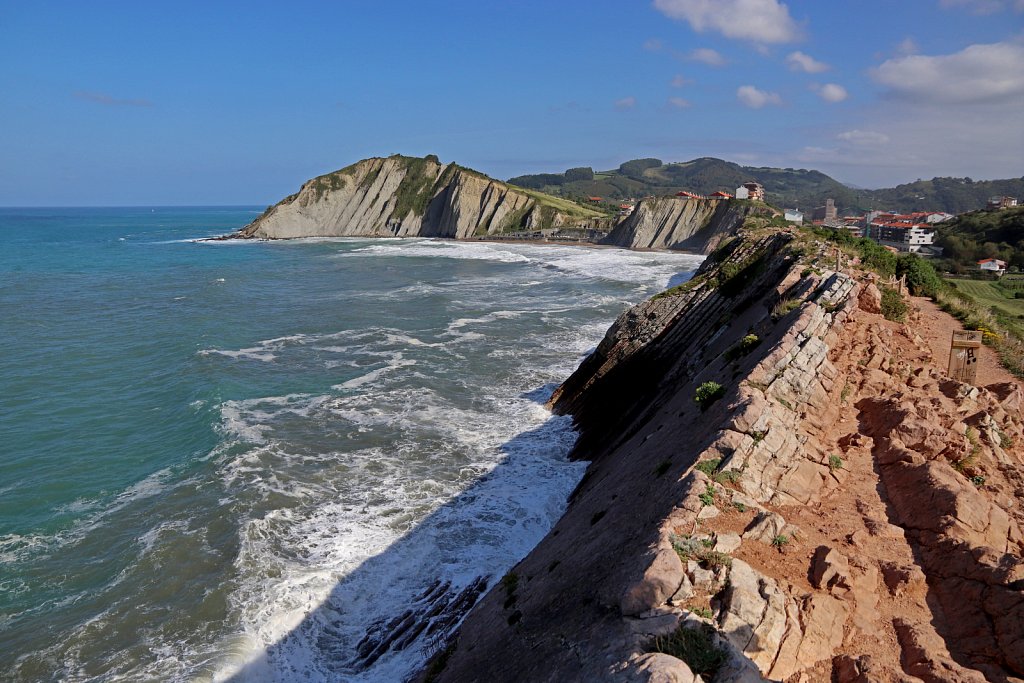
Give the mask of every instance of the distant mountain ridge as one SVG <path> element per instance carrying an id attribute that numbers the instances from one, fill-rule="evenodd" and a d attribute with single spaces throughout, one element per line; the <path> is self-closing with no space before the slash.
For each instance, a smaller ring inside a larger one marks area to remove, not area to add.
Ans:
<path id="1" fill-rule="evenodd" d="M 867 190 L 850 187 L 817 170 L 745 166 L 712 157 L 703 157 L 685 162 L 665 163 L 658 159 L 638 159 L 625 162 L 615 170 L 595 172 L 588 168 L 573 168 L 562 174 L 537 174 L 517 176 L 508 180 L 510 184 L 577 199 L 596 196 L 618 200 L 633 197 L 674 194 L 682 189 L 707 195 L 720 190 L 732 193 L 743 182 L 755 180 L 765 185 L 768 203 L 781 207 L 797 207 L 805 210 L 822 206 L 827 198 L 833 198 L 842 213 L 853 214 L 874 209 L 903 212 L 929 210 L 959 213 L 983 208 L 991 195 L 1024 196 L 1024 178 L 978 181 L 967 178 L 938 177 L 883 189 Z"/>

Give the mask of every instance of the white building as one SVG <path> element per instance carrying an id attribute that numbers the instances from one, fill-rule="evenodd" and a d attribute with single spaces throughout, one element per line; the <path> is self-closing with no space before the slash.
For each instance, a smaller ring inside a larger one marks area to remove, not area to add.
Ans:
<path id="1" fill-rule="evenodd" d="M 989 258 L 978 261 L 977 264 L 980 270 L 988 272 L 993 272 L 999 275 L 1005 274 L 1006 266 L 1006 262 L 995 258 Z"/>
<path id="2" fill-rule="evenodd" d="M 802 224 L 804 216 L 802 212 L 797 209 L 786 209 L 784 213 L 784 219 L 789 222 L 800 224 Z"/>
<path id="3" fill-rule="evenodd" d="M 749 199 L 749 191 L 745 186 L 741 186 L 736 189 L 735 196 L 736 199 Z"/>

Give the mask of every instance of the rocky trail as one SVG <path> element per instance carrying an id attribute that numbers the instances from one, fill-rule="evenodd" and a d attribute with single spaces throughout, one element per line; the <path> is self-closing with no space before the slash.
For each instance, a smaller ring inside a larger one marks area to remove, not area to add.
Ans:
<path id="1" fill-rule="evenodd" d="M 1024 424 L 1022 388 L 984 352 L 977 387 L 947 378 L 948 338 L 958 324 L 927 301 L 913 299 L 907 323 L 884 319 L 873 275 L 854 268 L 839 272 L 818 269 L 813 246 L 793 249 L 785 232 L 740 239 L 727 253 L 714 256 L 690 284 L 629 310 L 553 399 L 555 409 L 573 413 L 582 432 L 576 453 L 592 462 L 563 520 L 513 572 L 472 611 L 437 674 L 437 680 L 810 681 L 998 681 L 1024 681 Z"/>

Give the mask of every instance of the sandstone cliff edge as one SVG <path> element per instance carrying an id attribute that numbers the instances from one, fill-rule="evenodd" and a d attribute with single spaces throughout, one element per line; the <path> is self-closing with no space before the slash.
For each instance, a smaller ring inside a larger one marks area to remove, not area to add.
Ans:
<path id="1" fill-rule="evenodd" d="M 872 275 L 852 266 L 837 271 L 828 247 L 796 232 L 763 230 L 743 234 L 714 253 L 691 281 L 627 310 L 551 401 L 554 411 L 573 414 L 581 432 L 574 455 L 591 462 L 563 517 L 541 543 L 486 594 L 421 678 L 440 681 L 958 681 L 1024 681 L 1024 502 L 1022 391 L 1015 381 L 976 387 L 952 381 L 914 325 L 884 319 Z"/>

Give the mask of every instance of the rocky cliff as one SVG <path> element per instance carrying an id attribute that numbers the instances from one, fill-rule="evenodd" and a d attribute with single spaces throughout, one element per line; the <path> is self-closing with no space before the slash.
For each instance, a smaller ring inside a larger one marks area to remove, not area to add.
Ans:
<path id="1" fill-rule="evenodd" d="M 753 213 L 772 213 L 765 205 L 745 200 L 726 200 L 702 199 L 672 196 L 647 198 L 640 201 L 630 215 L 616 227 L 601 243 L 630 248 L 659 249 L 681 249 L 706 253 L 714 249 L 723 239 L 734 234 L 743 224 L 746 217 Z"/>
<path id="2" fill-rule="evenodd" d="M 871 275 L 857 269 L 829 270 L 824 247 L 782 230 L 738 237 L 711 256 L 691 281 L 624 312 L 598 347 L 551 399 L 555 411 L 573 414 L 581 432 L 575 455 L 592 461 L 563 518 L 540 544 L 484 596 L 422 678 L 441 681 L 894 681 L 1024 681 L 1023 394 L 1016 382 L 974 387 L 948 379 L 912 326 L 883 319 Z"/>
<path id="3" fill-rule="evenodd" d="M 386 237 L 401 236 L 464 238 L 524 230 L 537 230 L 565 226 L 588 227 L 603 217 L 599 213 L 565 200 L 513 187 L 452 163 L 442 164 L 435 157 L 415 158 L 396 155 L 386 158 L 371 158 L 309 181 L 295 194 L 284 199 L 232 237 L 274 239 L 303 237 L 352 236 Z"/>

